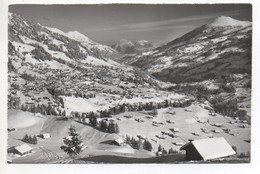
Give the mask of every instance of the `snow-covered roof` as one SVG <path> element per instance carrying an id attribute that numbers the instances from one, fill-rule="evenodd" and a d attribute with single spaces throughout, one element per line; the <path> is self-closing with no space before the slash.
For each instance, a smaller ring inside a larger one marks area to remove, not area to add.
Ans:
<path id="1" fill-rule="evenodd" d="M 117 138 L 119 139 L 113 140 L 115 141 L 119 144 L 125 143 L 123 142 L 125 141 L 121 138 Z"/>
<path id="2" fill-rule="evenodd" d="M 28 152 L 28 151 L 32 150 L 32 146 L 31 148 L 30 146 L 26 144 L 21 144 L 23 145 L 17 146 L 15 148 L 16 150 L 23 154 L 24 153 Z"/>
<path id="3" fill-rule="evenodd" d="M 236 153 L 225 139 L 224 137 L 217 137 L 213 138 L 201 139 L 195 140 L 181 147 L 181 150 L 185 150 L 188 146 L 193 145 L 204 160 L 207 160 L 219 158 L 229 156 L 236 154 Z"/>

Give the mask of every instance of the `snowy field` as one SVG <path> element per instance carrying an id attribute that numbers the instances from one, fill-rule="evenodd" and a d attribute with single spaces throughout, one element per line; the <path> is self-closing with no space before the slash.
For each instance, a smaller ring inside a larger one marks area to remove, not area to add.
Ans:
<path id="1" fill-rule="evenodd" d="M 38 144 L 34 145 L 30 145 L 33 149 L 34 153 L 23 157 L 15 156 L 8 156 L 16 163 L 67 163 L 70 158 L 59 148 L 63 143 L 63 137 L 67 136 L 68 129 L 70 125 L 74 125 L 79 133 L 82 137 L 84 143 L 87 147 L 79 157 L 85 157 L 101 155 L 115 155 L 129 157 L 154 157 L 158 147 L 160 145 L 167 150 L 171 148 L 179 151 L 180 147 L 191 140 L 212 137 L 223 137 L 232 145 L 236 146 L 238 153 L 245 153 L 250 152 L 250 143 L 246 142 L 250 137 L 250 126 L 245 123 L 241 123 L 237 122 L 233 119 L 216 114 L 216 116 L 211 116 L 208 111 L 202 108 L 197 103 L 185 108 L 164 108 L 158 110 L 158 115 L 154 117 L 146 111 L 134 112 L 126 112 L 114 116 L 115 120 L 119 127 L 120 134 L 111 134 L 99 131 L 91 127 L 72 120 L 64 120 L 59 117 L 47 116 L 43 117 L 35 116 L 31 113 L 12 110 L 8 115 L 8 128 L 15 128 L 16 130 L 8 133 L 8 147 L 24 144 L 20 139 L 26 134 L 37 135 L 44 133 L 50 133 L 51 139 L 46 139 L 38 138 Z M 112 145 L 101 143 L 105 141 L 116 139 L 120 137 L 124 138 L 127 135 L 137 138 L 138 136 L 149 140 L 153 147 L 152 152 L 141 150 L 137 150 L 133 149 L 126 144 L 119 146 Z M 229 134 L 224 130 L 230 129 Z M 72 103 L 81 104 L 74 101 Z M 243 129 L 240 125 L 245 125 Z M 131 118 L 124 117 L 129 115 Z"/>
<path id="2" fill-rule="evenodd" d="M 160 144 L 168 150 L 171 147 L 176 150 L 180 150 L 181 144 L 186 144 L 190 140 L 212 137 L 224 137 L 228 141 L 230 145 L 234 145 L 237 147 L 238 153 L 244 152 L 245 153 L 250 152 L 250 143 L 246 142 L 250 137 L 250 126 L 248 125 L 244 128 L 239 127 L 243 124 L 239 123 L 230 124 L 229 122 L 234 120 L 229 117 L 225 117 L 218 114 L 215 116 L 210 116 L 207 110 L 204 109 L 197 105 L 193 105 L 186 108 L 173 108 L 159 109 L 158 116 L 152 119 L 146 118 L 149 115 L 138 112 L 121 113 L 121 114 L 115 116 L 115 118 L 119 118 L 121 121 L 117 121 L 119 126 L 120 132 L 123 135 L 127 134 L 132 136 L 137 137 L 137 135 L 141 135 L 149 140 L 152 144 L 155 150 Z M 162 131 L 168 133 L 173 133 L 174 138 L 167 135 L 163 135 Z M 227 128 L 230 129 L 231 135 L 224 132 L 226 131 L 222 130 Z M 169 129 L 177 128 L 178 132 L 173 132 Z M 131 118 L 125 118 L 124 115 L 129 115 L 134 116 Z M 204 128 L 210 132 L 204 133 L 201 128 Z M 220 127 L 215 126 L 216 122 L 223 125 Z M 139 122 L 135 119 L 141 119 L 145 122 Z M 158 126 L 154 126 L 153 122 L 159 123 Z M 175 123 L 168 123 L 169 119 L 170 120 Z M 174 115 L 169 113 L 174 111 L 175 113 Z M 218 133 L 215 133 L 215 129 Z"/>

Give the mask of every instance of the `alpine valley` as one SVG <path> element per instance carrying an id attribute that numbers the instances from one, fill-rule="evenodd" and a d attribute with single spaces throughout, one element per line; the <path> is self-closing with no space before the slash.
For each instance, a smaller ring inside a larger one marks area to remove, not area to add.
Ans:
<path id="1" fill-rule="evenodd" d="M 235 156 L 225 160 L 248 162 L 250 158 L 251 92 L 251 66 L 252 22 L 242 21 L 223 16 L 157 48 L 153 46 L 152 42 L 144 40 L 133 42 L 123 39 L 111 47 L 95 42 L 77 31 L 65 32 L 55 28 L 47 27 L 29 20 L 18 14 L 9 13 L 8 36 L 8 161 L 14 163 L 140 163 L 185 163 L 185 152 L 179 149 L 185 144 L 193 140 L 204 138 L 224 137 L 236 152 Z M 82 152 L 73 158 L 67 155 L 61 147 L 67 139 L 68 131 L 72 126 L 81 137 L 82 141 Z M 26 147 L 20 146 L 24 143 L 28 143 Z M 19 154 L 12 153 L 15 149 Z"/>

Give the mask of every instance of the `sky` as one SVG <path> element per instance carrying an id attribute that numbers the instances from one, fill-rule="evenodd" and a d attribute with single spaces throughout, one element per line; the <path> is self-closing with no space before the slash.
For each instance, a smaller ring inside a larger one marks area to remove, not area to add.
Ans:
<path id="1" fill-rule="evenodd" d="M 157 45 L 163 44 L 173 40 L 192 30 L 197 27 L 210 22 L 220 16 L 229 16 L 235 19 L 241 20 L 252 21 L 252 13 L 251 6 L 247 4 L 224 4 L 206 5 L 160 4 L 155 5 L 135 4 L 129 4 L 83 5 L 27 5 L 9 5 L 9 11 L 23 16 L 28 19 L 45 26 L 57 28 L 65 32 L 72 31 L 78 31 L 93 40 L 100 43 L 110 45 L 117 43 L 121 39 L 126 39 L 131 41 L 144 40 L 148 40 Z"/>

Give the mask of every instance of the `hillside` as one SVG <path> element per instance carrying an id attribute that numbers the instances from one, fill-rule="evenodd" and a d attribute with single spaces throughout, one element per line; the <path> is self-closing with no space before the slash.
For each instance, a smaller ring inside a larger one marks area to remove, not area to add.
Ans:
<path id="1" fill-rule="evenodd" d="M 133 56 L 122 60 L 126 63 L 140 68 L 160 80 L 170 82 L 176 85 L 168 89 L 193 95 L 199 101 L 204 102 L 206 101 L 210 103 L 214 110 L 223 114 L 235 117 L 237 116 L 242 117 L 250 116 L 251 100 L 251 70 L 252 64 L 251 60 L 252 32 L 252 23 L 247 21 L 240 21 L 229 17 L 221 16 L 209 23 L 197 28 L 178 38 L 166 44 L 151 51 L 145 52 L 137 56 Z M 234 110 L 230 108 L 227 103 L 233 103 Z M 242 116 L 237 113 L 241 109 Z M 223 109 L 224 105 L 228 108 Z"/>
<path id="2" fill-rule="evenodd" d="M 130 64 L 141 68 L 161 80 L 168 81 L 175 83 L 192 82 L 198 82 L 210 79 L 220 79 L 231 74 L 251 74 L 251 57 L 252 23 L 245 21 L 240 21 L 227 17 L 222 16 L 222 17 L 217 18 L 212 22 L 195 29 L 188 33 L 164 45 L 142 55 L 132 60 Z"/>

